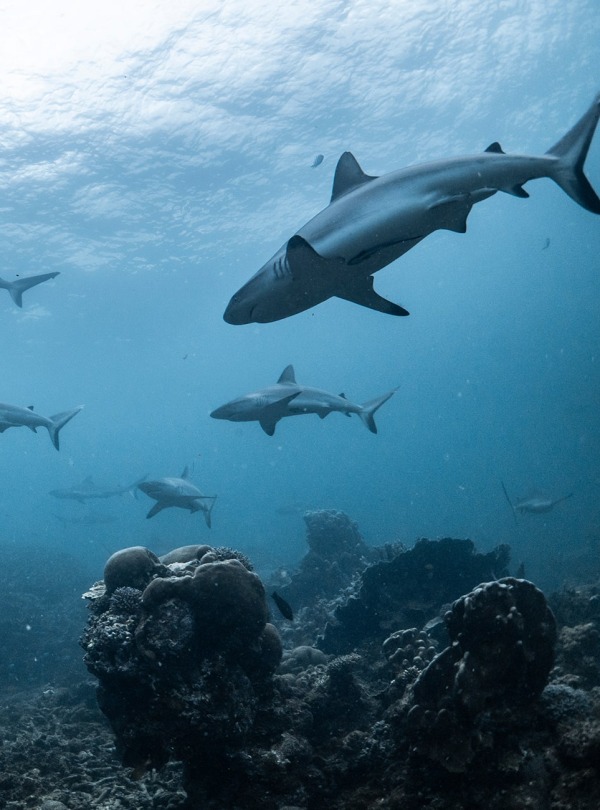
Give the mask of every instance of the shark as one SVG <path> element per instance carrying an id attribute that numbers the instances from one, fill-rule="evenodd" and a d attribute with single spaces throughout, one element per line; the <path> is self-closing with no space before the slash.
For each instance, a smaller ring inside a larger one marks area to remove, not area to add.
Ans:
<path id="1" fill-rule="evenodd" d="M 22 296 L 25 291 L 39 284 L 54 278 L 60 274 L 59 272 L 52 272 L 43 274 L 20 278 L 13 281 L 6 281 L 0 277 L 0 289 L 7 289 L 14 303 L 19 307 L 22 307 Z"/>
<path id="2" fill-rule="evenodd" d="M 37 427 L 45 427 L 55 448 L 59 451 L 59 432 L 69 421 L 81 411 L 84 406 L 82 405 L 68 411 L 61 412 L 49 417 L 43 416 L 34 412 L 33 406 L 24 407 L 0 403 L 0 434 L 12 427 L 24 426 L 37 433 Z"/>
<path id="3" fill-rule="evenodd" d="M 600 214 L 600 200 L 584 173 L 583 168 L 600 114 L 600 97 L 599 93 L 589 108 L 571 129 L 542 156 L 506 154 L 497 141 L 478 154 L 448 158 L 408 167 L 380 176 L 366 174 L 351 152 L 344 152 L 337 163 L 330 203 L 287 240 L 273 256 L 233 295 L 224 312 L 224 321 L 236 325 L 273 322 L 289 317 L 336 297 L 385 314 L 403 316 L 410 314 L 405 308 L 382 297 L 373 288 L 373 275 L 405 254 L 430 234 L 440 229 L 466 233 L 468 216 L 473 206 L 501 191 L 519 198 L 529 197 L 523 185 L 533 179 L 548 178 L 554 181 L 578 204 L 594 214 Z"/>
<path id="4" fill-rule="evenodd" d="M 151 518 L 164 509 L 171 507 L 176 507 L 187 509 L 192 513 L 202 510 L 208 529 L 212 524 L 211 515 L 217 496 L 204 495 L 189 479 L 189 469 L 186 465 L 180 477 L 166 477 L 154 480 L 141 482 L 137 485 L 139 489 L 151 498 L 157 501 L 147 514 L 145 518 Z M 205 501 L 212 501 L 208 506 Z"/>
<path id="5" fill-rule="evenodd" d="M 520 499 L 513 503 L 509 496 L 504 484 L 501 480 L 501 484 L 506 498 L 513 511 L 513 515 L 516 523 L 516 518 L 517 512 L 520 514 L 541 514 L 549 512 L 558 504 L 572 497 L 574 493 L 570 493 L 564 496 L 554 499 L 549 498 L 541 495 L 535 495 Z"/>
<path id="6" fill-rule="evenodd" d="M 296 379 L 293 365 L 288 365 L 281 374 L 276 384 L 239 397 L 213 410 L 210 417 L 237 422 L 244 421 L 258 421 L 262 429 L 269 436 L 273 436 L 278 421 L 283 417 L 312 413 L 316 414 L 322 419 L 335 410 L 347 416 L 357 414 L 368 429 L 373 433 L 378 433 L 373 414 L 395 393 L 396 388 L 362 405 L 353 403 L 343 394 L 335 395 L 324 390 L 299 384 Z"/>
<path id="7" fill-rule="evenodd" d="M 48 492 L 51 496 L 64 500 L 74 500 L 83 504 L 88 500 L 93 499 L 104 499 L 116 496 L 121 496 L 128 493 L 137 498 L 137 489 L 142 482 L 147 478 L 147 474 L 129 485 L 125 486 L 118 486 L 111 488 L 103 488 L 95 485 L 91 476 L 86 477 L 82 483 L 66 488 L 54 489 Z"/>

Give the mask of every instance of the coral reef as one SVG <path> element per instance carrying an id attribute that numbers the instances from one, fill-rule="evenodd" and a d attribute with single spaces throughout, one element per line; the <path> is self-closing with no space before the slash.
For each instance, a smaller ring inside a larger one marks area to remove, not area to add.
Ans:
<path id="1" fill-rule="evenodd" d="M 344 512 L 333 510 L 317 510 L 304 513 L 304 520 L 306 524 L 306 538 L 309 550 L 302 559 L 297 570 L 286 583 L 275 580 L 273 584 L 284 598 L 297 607 L 309 604 L 318 598 L 330 598 L 351 584 L 353 578 L 367 566 L 375 557 L 375 551 L 364 543 L 357 526 Z"/>
<path id="2" fill-rule="evenodd" d="M 509 559 L 509 548 L 503 545 L 488 554 L 476 553 L 472 541 L 447 538 L 437 541 L 419 540 L 411 550 L 403 550 L 391 559 L 378 562 L 368 567 L 363 573 L 355 593 L 335 609 L 333 620 L 328 623 L 318 646 L 327 653 L 340 654 L 352 649 L 369 637 L 380 642 L 395 628 L 421 627 L 439 612 L 442 605 L 455 599 L 479 583 L 505 574 Z"/>
<path id="3" fill-rule="evenodd" d="M 189 790 L 196 779 L 210 780 L 217 763 L 239 749 L 252 728 L 274 672 L 282 656 L 281 642 L 275 628 L 268 621 L 269 615 L 262 581 L 229 550 L 202 549 L 202 555 L 177 552 L 174 561 L 166 566 L 145 549 L 136 547 L 118 552 L 109 559 L 105 569 L 106 594 L 98 593 L 90 621 L 82 639 L 87 667 L 99 680 L 98 700 L 117 737 L 118 750 L 123 763 L 133 767 L 160 767 L 172 757 L 183 761 Z"/>
<path id="4" fill-rule="evenodd" d="M 116 559 L 142 561 L 131 567 L 143 578 L 117 577 L 109 594 L 103 581 L 88 590 L 89 620 L 82 639 L 87 666 L 97 679 L 96 702 L 89 683 L 4 697 L 0 705 L 3 740 L 0 749 L 0 809 L 5 810 L 81 810 L 85 808 L 133 810 L 225 810 L 290 810 L 327 806 L 332 810 L 460 810 L 519 810 L 524 807 L 594 810 L 599 804 L 600 687 L 593 684 L 600 654 L 593 642 L 597 627 L 592 590 L 562 592 L 558 601 L 559 633 L 541 592 L 530 582 L 508 578 L 462 589 L 469 578 L 508 559 L 503 547 L 489 555 L 476 555 L 467 540 L 421 542 L 415 554 L 395 546 L 342 590 L 300 609 L 283 638 L 305 637 L 302 644 L 289 643 L 282 656 L 280 635 L 270 621 L 263 585 L 235 550 L 196 546 L 180 548 L 158 560 L 142 551 Z M 382 611 L 334 653 L 317 648 L 314 642 L 342 605 L 378 590 L 386 592 L 378 603 Z M 460 594 L 448 605 L 453 575 L 435 570 L 453 555 Z M 408 571 L 394 591 L 391 572 Z"/>
<path id="5" fill-rule="evenodd" d="M 485 728 L 491 737 L 489 715 L 495 713 L 497 722 L 502 712 L 510 708 L 528 705 L 539 696 L 546 684 L 553 663 L 556 634 L 555 620 L 542 592 L 527 580 L 505 579 L 479 585 L 475 590 L 455 601 L 445 618 L 451 644 L 432 659 L 413 684 L 406 702 L 406 728 L 415 752 L 433 758 L 450 772 L 464 771 L 475 757 Z"/>

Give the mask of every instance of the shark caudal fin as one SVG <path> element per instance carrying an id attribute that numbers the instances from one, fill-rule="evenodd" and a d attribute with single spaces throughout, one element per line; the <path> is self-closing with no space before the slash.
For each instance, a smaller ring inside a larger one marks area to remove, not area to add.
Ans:
<path id="1" fill-rule="evenodd" d="M 204 496 L 212 501 L 209 507 L 204 506 L 203 508 L 204 516 L 206 524 L 209 529 L 212 527 L 212 519 L 211 514 L 217 498 L 217 496 Z"/>
<path id="2" fill-rule="evenodd" d="M 60 272 L 53 272 L 44 274 L 22 278 L 12 281 L 6 281 L 0 278 L 0 288 L 7 289 L 13 301 L 18 307 L 22 307 L 22 296 L 24 292 L 32 287 L 57 276 Z"/>
<path id="3" fill-rule="evenodd" d="M 583 168 L 592 139 L 600 116 L 600 94 L 598 94 L 590 107 L 579 120 L 546 154 L 558 158 L 558 162 L 554 171 L 551 176 L 560 187 L 574 200 L 580 205 L 593 213 L 600 214 L 600 199 L 591 185 L 584 173 Z"/>
<path id="4" fill-rule="evenodd" d="M 359 416 L 368 429 L 375 434 L 377 433 L 377 428 L 374 419 L 375 412 L 386 402 L 391 398 L 397 389 L 395 388 L 379 398 L 367 402 L 363 404 L 362 408 L 358 413 Z"/>
<path id="5" fill-rule="evenodd" d="M 510 506 L 512 511 L 515 524 L 518 524 L 517 515 L 516 509 L 512 501 L 509 496 L 505 486 L 502 480 L 500 482 L 506 499 Z"/>
<path id="6" fill-rule="evenodd" d="M 130 485 L 122 488 L 120 493 L 121 495 L 127 493 L 132 496 L 138 501 L 138 493 L 139 485 L 145 481 L 148 477 L 148 474 L 146 474 L 134 482 Z"/>
<path id="7" fill-rule="evenodd" d="M 69 411 L 56 414 L 50 417 L 51 424 L 47 426 L 48 431 L 52 442 L 56 449 L 59 450 L 59 432 L 69 421 L 81 411 L 84 406 L 82 405 L 74 409 Z"/>

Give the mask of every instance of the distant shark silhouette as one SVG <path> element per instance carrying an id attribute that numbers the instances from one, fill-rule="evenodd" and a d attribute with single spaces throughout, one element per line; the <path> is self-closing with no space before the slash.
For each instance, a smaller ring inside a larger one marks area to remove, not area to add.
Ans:
<path id="1" fill-rule="evenodd" d="M 60 274 L 58 271 L 44 274 L 20 278 L 13 281 L 6 281 L 0 277 L 0 289 L 7 289 L 14 302 L 18 307 L 22 307 L 22 296 L 25 291 L 41 283 L 54 278 Z"/>
<path id="2" fill-rule="evenodd" d="M 211 529 L 211 514 L 217 496 L 210 496 L 202 494 L 198 488 L 189 480 L 189 470 L 186 465 L 180 477 L 167 477 L 150 481 L 145 481 L 137 485 L 139 489 L 157 502 L 146 515 L 147 519 L 153 517 L 165 508 L 176 507 L 187 509 L 191 512 L 203 511 L 206 525 Z M 203 501 L 211 501 L 210 507 Z"/>
<path id="3" fill-rule="evenodd" d="M 378 177 L 365 174 L 350 151 L 343 153 L 336 167 L 330 204 L 293 235 L 261 269 L 233 295 L 224 313 L 224 320 L 232 324 L 272 322 L 305 311 L 332 297 L 337 297 L 383 313 L 400 316 L 409 314 L 406 309 L 381 297 L 373 288 L 373 275 L 414 247 L 428 235 L 441 228 L 464 234 L 471 207 L 501 191 L 523 198 L 529 197 L 522 184 L 534 179 L 547 177 L 553 180 L 576 202 L 593 213 L 600 214 L 600 200 L 584 174 L 583 167 L 600 114 L 600 94 L 571 130 L 542 156 L 506 155 L 496 141 L 481 154 L 445 159 L 400 170 Z"/>
<path id="4" fill-rule="evenodd" d="M 558 504 L 572 497 L 574 492 L 556 499 L 552 499 L 542 496 L 534 496 L 520 499 L 513 503 L 509 496 L 504 484 L 501 480 L 501 483 L 505 496 L 513 511 L 513 515 L 516 523 L 516 518 L 517 512 L 521 514 L 540 514 L 549 512 Z"/>
<path id="5" fill-rule="evenodd" d="M 49 494 L 59 499 L 68 500 L 73 500 L 83 503 L 91 499 L 104 499 L 129 493 L 137 498 L 137 489 L 142 482 L 148 477 L 146 475 L 127 486 L 118 486 L 111 488 L 103 488 L 95 485 L 91 476 L 86 477 L 82 483 L 71 487 L 51 490 Z"/>
<path id="6" fill-rule="evenodd" d="M 275 385 L 239 397 L 210 412 L 212 418 L 234 421 L 258 421 L 266 434 L 273 436 L 278 421 L 285 417 L 310 413 L 314 413 L 323 419 L 330 413 L 336 411 L 346 415 L 357 414 L 372 433 L 378 433 L 373 414 L 395 393 L 395 389 L 362 405 L 351 403 L 344 394 L 336 395 L 317 388 L 308 387 L 297 383 L 293 366 L 289 364 L 283 371 Z"/>
<path id="7" fill-rule="evenodd" d="M 54 447 L 59 451 L 59 432 L 73 417 L 82 410 L 83 405 L 69 411 L 58 413 L 50 417 L 45 417 L 35 413 L 32 406 L 23 407 L 0 403 L 0 434 L 12 427 L 24 426 L 36 433 L 38 427 L 46 427 Z"/>

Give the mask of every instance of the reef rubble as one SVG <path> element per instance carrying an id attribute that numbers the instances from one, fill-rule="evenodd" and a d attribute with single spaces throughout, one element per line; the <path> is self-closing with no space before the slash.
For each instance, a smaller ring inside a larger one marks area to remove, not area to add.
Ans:
<path id="1" fill-rule="evenodd" d="M 96 682 L 95 691 L 89 678 L 3 697 L 0 720 L 6 730 L 0 748 L 0 810 L 127 810 L 151 808 L 158 810 L 310 810 L 327 805 L 332 810 L 459 810 L 515 810 L 525 808 L 594 810 L 600 803 L 600 705 L 597 588 L 569 588 L 548 598 L 529 580 L 506 576 L 510 561 L 506 546 L 481 555 L 468 540 L 419 541 L 411 550 L 396 546 L 363 552 L 351 522 L 333 517 L 359 551 L 348 568 L 346 587 L 329 595 L 329 568 L 322 586 L 309 581 L 320 569 L 306 566 L 286 596 L 298 600 L 293 622 L 278 614 L 267 601 L 265 586 L 244 554 L 229 548 L 187 545 L 159 558 L 143 547 L 122 550 L 107 561 L 104 578 L 86 591 L 90 617 L 81 639 L 86 666 Z M 353 632 L 349 615 L 362 615 Z"/>

